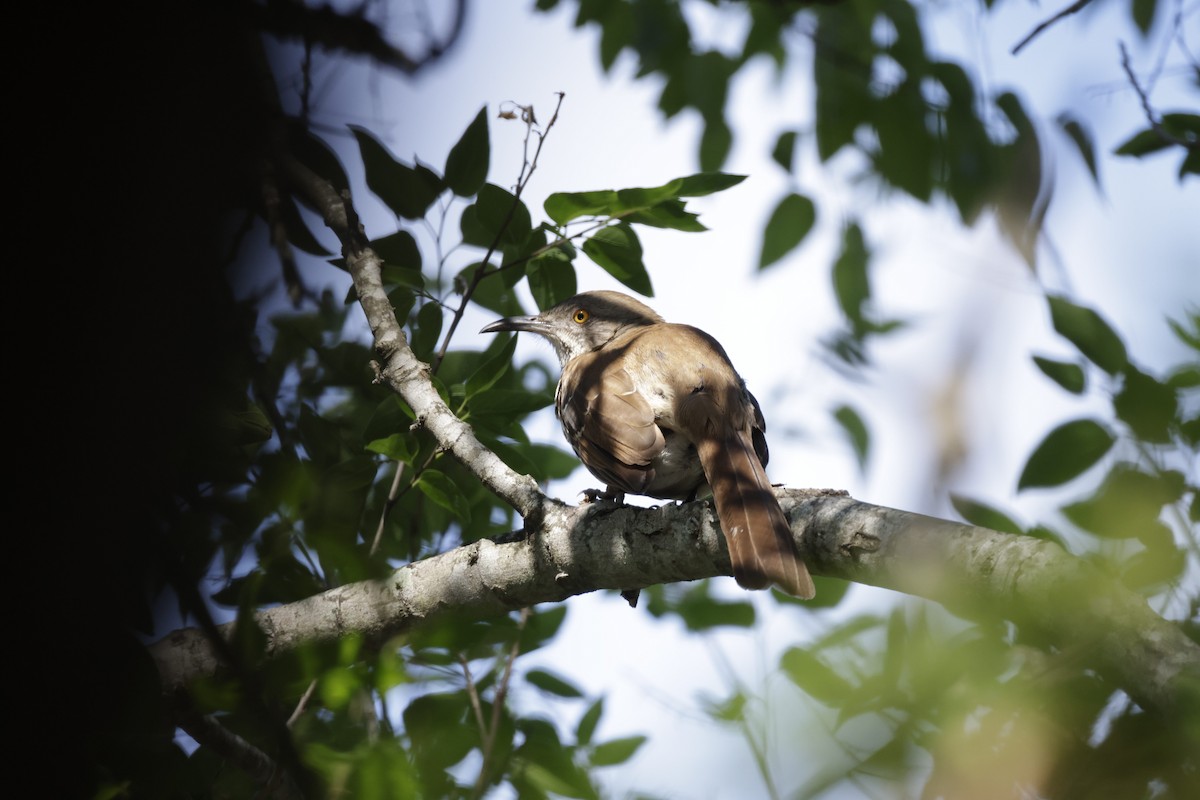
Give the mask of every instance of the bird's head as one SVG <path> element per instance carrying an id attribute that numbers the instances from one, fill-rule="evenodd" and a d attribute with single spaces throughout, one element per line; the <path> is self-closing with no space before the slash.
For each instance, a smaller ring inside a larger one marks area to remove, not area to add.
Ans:
<path id="1" fill-rule="evenodd" d="M 512 317 L 500 319 L 484 327 L 480 332 L 523 331 L 535 333 L 550 341 L 562 365 L 582 354 L 598 349 L 629 328 L 662 323 L 663 319 L 649 307 L 632 297 L 616 291 L 601 290 L 578 294 L 534 316 Z"/>

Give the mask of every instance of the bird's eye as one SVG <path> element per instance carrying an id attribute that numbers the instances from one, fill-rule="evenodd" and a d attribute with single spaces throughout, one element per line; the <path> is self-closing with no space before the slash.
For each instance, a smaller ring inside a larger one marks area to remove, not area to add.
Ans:
<path id="1" fill-rule="evenodd" d="M 588 311 L 582 308 L 576 310 L 572 318 L 575 323 L 579 324 L 583 324 L 589 319 L 590 315 Z"/>

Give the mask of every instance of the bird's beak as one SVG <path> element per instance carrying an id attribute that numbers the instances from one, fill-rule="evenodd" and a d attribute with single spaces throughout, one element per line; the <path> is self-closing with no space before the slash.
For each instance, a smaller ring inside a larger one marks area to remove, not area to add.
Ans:
<path id="1" fill-rule="evenodd" d="M 506 331 L 520 332 L 525 331 L 536 333 L 542 333 L 548 329 L 547 323 L 538 316 L 506 317 L 495 321 L 483 327 L 479 333 L 494 333 Z"/>

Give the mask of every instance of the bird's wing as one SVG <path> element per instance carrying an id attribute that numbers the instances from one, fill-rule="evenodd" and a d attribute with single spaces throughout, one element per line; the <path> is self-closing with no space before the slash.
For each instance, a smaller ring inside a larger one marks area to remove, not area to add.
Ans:
<path id="1" fill-rule="evenodd" d="M 651 463 L 663 449 L 665 441 L 650 404 L 637 390 L 631 375 L 608 359 L 590 354 L 573 359 L 565 368 L 560 382 L 557 409 L 565 434 L 589 470 L 612 486 L 629 493 L 641 493 L 654 476 Z"/>

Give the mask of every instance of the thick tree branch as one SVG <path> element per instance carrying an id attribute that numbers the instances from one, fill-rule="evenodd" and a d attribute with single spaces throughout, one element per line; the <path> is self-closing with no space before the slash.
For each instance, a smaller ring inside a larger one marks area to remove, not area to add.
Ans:
<path id="1" fill-rule="evenodd" d="M 1061 646 L 1075 645 L 1092 654 L 1098 670 L 1143 706 L 1166 713 L 1191 706 L 1200 676 L 1200 647 L 1150 609 L 1144 599 L 1126 590 L 1052 543 L 867 504 L 830 491 L 782 490 L 779 495 L 811 572 L 882 587 L 934 600 L 969 618 L 1009 619 L 1045 633 Z M 551 501 L 539 525 L 518 542 L 481 541 L 403 567 L 385 579 L 347 585 L 304 600 L 259 612 L 255 617 L 265 636 L 267 657 L 277 656 L 309 641 L 331 641 L 353 634 L 375 643 L 449 613 L 483 616 L 495 615 L 600 589 L 623 589 L 730 574 L 727 550 L 711 506 L 704 501 L 649 509 L 619 506 L 606 501 L 575 507 Z M 175 632 L 151 647 L 168 692 L 196 678 L 216 673 L 220 664 L 206 635 L 190 629 Z M 229 637 L 232 623 L 221 630 Z"/>
<path id="2" fill-rule="evenodd" d="M 375 342 L 375 348 L 383 360 L 378 377 L 400 394 L 417 416 L 417 424 L 429 429 L 442 447 L 481 478 L 484 484 L 526 518 L 540 514 L 545 498 L 531 478 L 517 474 L 477 439 L 472 429 L 452 412 L 441 399 L 429 379 L 430 367 L 413 354 L 382 283 L 381 273 L 382 261 L 371 247 L 347 194 L 338 194 L 331 185 L 294 159 L 287 158 L 284 163 L 287 176 L 293 187 L 322 213 L 326 224 L 342 242 L 344 255 Z"/>

